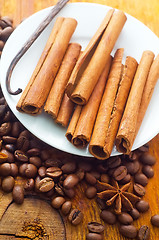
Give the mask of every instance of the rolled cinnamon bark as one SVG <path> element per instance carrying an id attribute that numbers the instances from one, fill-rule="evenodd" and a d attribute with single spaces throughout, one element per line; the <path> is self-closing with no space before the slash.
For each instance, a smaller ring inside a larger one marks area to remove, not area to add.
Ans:
<path id="1" fill-rule="evenodd" d="M 86 67 L 80 75 L 80 79 L 78 81 L 77 85 L 73 91 L 70 98 L 73 101 L 77 104 L 82 105 L 86 104 L 98 80 L 104 68 L 107 63 L 109 56 L 124 25 L 127 19 L 125 15 L 122 11 L 115 11 L 110 20 L 106 28 L 101 37 L 93 55 L 92 55 L 91 59 Z M 78 73 L 77 76 L 78 78 Z"/>
<path id="2" fill-rule="evenodd" d="M 146 83 L 144 88 L 142 97 L 141 101 L 140 108 L 137 121 L 137 129 L 136 127 L 135 138 L 140 128 L 141 124 L 143 120 L 148 107 L 152 96 L 154 91 L 154 89 L 158 79 L 159 79 L 159 53 L 156 58 L 154 60 L 151 66 Z"/>
<path id="3" fill-rule="evenodd" d="M 89 150 L 92 155 L 101 160 L 106 159 L 110 156 L 113 146 L 117 131 L 122 115 L 131 84 L 136 70 L 137 64 L 136 59 L 129 57 L 126 58 L 125 66 L 122 65 L 122 61 L 124 52 L 123 48 L 116 51 L 110 72 L 106 86 L 105 92 L 104 92 L 98 113 L 93 132 L 91 140 L 89 146 Z"/>
<path id="4" fill-rule="evenodd" d="M 74 104 L 66 94 L 64 94 L 60 108 L 58 112 L 57 118 L 56 118 L 55 122 L 63 126 L 63 127 L 67 127 L 73 111 L 74 107 L 75 104 Z"/>
<path id="5" fill-rule="evenodd" d="M 69 142 L 70 141 L 71 143 L 73 135 L 75 131 L 76 126 L 78 122 L 79 117 L 82 109 L 82 106 L 78 105 L 76 105 L 76 106 L 71 119 L 65 135 Z"/>
<path id="6" fill-rule="evenodd" d="M 51 114 L 53 118 L 57 118 L 57 117 L 60 107 L 64 94 L 66 85 L 68 81 L 72 71 L 75 65 L 80 53 L 81 47 L 81 45 L 77 43 L 70 43 L 67 50 L 60 67 L 52 86 L 46 102 L 44 108 L 44 109 L 47 113 Z"/>
<path id="7" fill-rule="evenodd" d="M 84 147 L 89 143 L 91 136 L 94 124 L 99 107 L 103 94 L 105 87 L 110 68 L 112 61 L 112 57 L 110 56 L 108 60 L 107 64 L 104 69 L 92 93 L 86 105 L 82 107 L 81 113 L 76 127 L 75 131 L 73 135 L 72 142 L 76 147 Z"/>
<path id="8" fill-rule="evenodd" d="M 87 46 L 80 56 L 74 69 L 73 70 L 69 80 L 66 87 L 66 92 L 69 97 L 71 97 L 71 95 L 77 84 L 80 77 L 80 76 L 86 67 L 94 52 L 102 35 L 108 25 L 111 18 L 114 12 L 114 9 L 110 9 L 103 20 L 93 37 L 91 39 Z"/>
<path id="9" fill-rule="evenodd" d="M 48 95 L 54 79 L 58 70 L 62 60 L 67 48 L 72 35 L 75 30 L 77 23 L 76 19 L 70 18 L 63 18 L 59 17 L 56 21 L 53 28 L 52 32 L 48 40 L 37 65 L 27 86 L 22 94 L 20 99 L 17 105 L 17 110 L 25 112 L 31 114 L 35 114 L 40 113 Z"/>
<path id="10" fill-rule="evenodd" d="M 131 150 L 135 137 L 136 130 L 137 126 L 138 116 L 139 116 L 140 106 L 144 88 L 154 57 L 154 53 L 150 51 L 144 51 L 137 69 L 131 89 L 127 102 L 122 118 L 118 131 L 116 138 L 116 147 L 118 151 L 123 153 L 125 154 L 129 154 Z"/>

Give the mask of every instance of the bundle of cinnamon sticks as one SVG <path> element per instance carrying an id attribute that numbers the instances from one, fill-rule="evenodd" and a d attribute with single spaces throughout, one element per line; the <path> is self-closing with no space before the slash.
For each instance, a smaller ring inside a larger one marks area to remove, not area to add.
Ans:
<path id="1" fill-rule="evenodd" d="M 154 53 L 147 50 L 144 51 L 139 64 L 132 56 L 127 56 L 124 63 L 124 48 L 117 49 L 113 57 L 111 54 L 115 44 L 123 28 L 127 18 L 124 12 L 111 9 L 107 13 L 101 24 L 83 52 L 81 52 L 81 47 L 79 43 L 70 42 L 72 35 L 76 29 L 77 21 L 71 18 L 58 17 L 55 23 L 49 38 L 31 78 L 22 95 L 17 105 L 17 110 L 31 114 L 40 114 L 43 108 L 45 112 L 51 115 L 55 122 L 67 128 L 66 133 L 66 138 L 75 146 L 81 148 L 86 147 L 89 143 L 89 151 L 95 157 L 102 160 L 110 157 L 114 144 L 119 152 L 129 155 L 148 106 L 156 83 L 159 77 L 159 55 L 155 58 Z"/>

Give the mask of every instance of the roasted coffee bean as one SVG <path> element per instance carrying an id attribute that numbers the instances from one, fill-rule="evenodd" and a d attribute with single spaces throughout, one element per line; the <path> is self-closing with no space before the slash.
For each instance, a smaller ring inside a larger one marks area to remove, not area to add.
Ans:
<path id="1" fill-rule="evenodd" d="M 90 186 L 89 188 L 88 186 L 85 192 L 85 194 L 88 199 L 92 199 L 96 196 L 97 190 L 94 186 Z"/>
<path id="2" fill-rule="evenodd" d="M 10 163 L 4 163 L 0 165 L 0 176 L 1 176 L 5 177 L 10 175 L 11 171 L 11 167 Z"/>
<path id="3" fill-rule="evenodd" d="M 2 153 L 6 154 L 8 156 L 7 161 L 7 162 L 12 163 L 15 161 L 13 153 L 12 153 L 5 149 L 2 149 L 1 152 Z"/>
<path id="4" fill-rule="evenodd" d="M 48 150 L 46 149 L 45 149 L 41 151 L 40 156 L 43 161 L 45 161 L 50 158 L 50 154 Z"/>
<path id="5" fill-rule="evenodd" d="M 20 185 L 15 185 L 12 192 L 13 198 L 14 201 L 18 204 L 22 204 L 24 200 L 24 190 L 22 186 Z"/>
<path id="6" fill-rule="evenodd" d="M 13 122 L 12 124 L 11 135 L 16 138 L 19 136 L 21 129 L 20 122 Z"/>
<path id="7" fill-rule="evenodd" d="M 0 118 L 3 118 L 4 114 L 5 114 L 6 106 L 7 105 L 0 105 Z"/>
<path id="8" fill-rule="evenodd" d="M 108 210 L 103 210 L 100 214 L 101 219 L 102 219 L 105 223 L 110 224 L 112 225 L 116 223 L 116 215 L 112 212 Z"/>
<path id="9" fill-rule="evenodd" d="M 138 148 L 138 151 L 143 152 L 148 152 L 149 150 L 149 144 L 148 143 Z"/>
<path id="10" fill-rule="evenodd" d="M 45 166 L 48 167 L 59 167 L 61 163 L 61 161 L 57 159 L 50 158 L 45 161 Z"/>
<path id="11" fill-rule="evenodd" d="M 72 206 L 72 202 L 70 201 L 65 201 L 62 206 L 61 209 L 61 210 L 64 215 L 68 215 L 71 210 Z"/>
<path id="12" fill-rule="evenodd" d="M 98 172 L 101 173 L 106 173 L 108 169 L 108 165 L 107 167 L 106 164 L 98 164 L 97 167 Z"/>
<path id="13" fill-rule="evenodd" d="M 45 197 L 46 196 L 50 198 L 52 198 L 54 195 L 54 188 L 51 189 L 51 190 L 45 193 Z"/>
<path id="14" fill-rule="evenodd" d="M 13 144 L 6 144 L 5 147 L 6 150 L 12 153 L 14 153 L 14 152 L 16 149 L 15 145 Z"/>
<path id="15" fill-rule="evenodd" d="M 23 164 L 19 166 L 19 174 L 24 177 L 25 177 L 25 172 L 27 168 L 28 164 L 29 163 L 23 163 Z"/>
<path id="16" fill-rule="evenodd" d="M 6 123 L 2 123 L 0 127 L 0 136 L 8 135 L 11 130 L 11 123 L 9 122 L 4 122 Z"/>
<path id="17" fill-rule="evenodd" d="M 121 181 L 127 174 L 127 168 L 125 166 L 121 166 L 117 168 L 116 169 L 113 174 L 113 176 L 116 181 Z"/>
<path id="18" fill-rule="evenodd" d="M 128 157 L 130 161 L 134 161 L 138 160 L 138 156 L 136 152 L 130 152 L 130 155 L 129 153 Z"/>
<path id="19" fill-rule="evenodd" d="M 52 200 L 51 204 L 53 208 L 57 209 L 61 208 L 61 207 L 64 203 L 66 201 L 64 197 L 60 196 L 57 197 L 56 197 Z"/>
<path id="20" fill-rule="evenodd" d="M 69 189 L 69 188 L 73 188 L 74 186 L 78 184 L 79 180 L 79 178 L 74 174 L 69 174 L 66 178 L 63 183 L 64 188 Z"/>
<path id="21" fill-rule="evenodd" d="M 137 183 L 145 187 L 148 183 L 148 179 L 145 174 L 141 173 L 137 173 L 136 175 L 135 173 L 134 179 L 135 183 Z"/>
<path id="22" fill-rule="evenodd" d="M 37 167 L 34 165 L 30 163 L 31 164 L 27 164 L 27 167 L 25 171 L 25 176 L 28 178 L 35 178 L 37 174 Z"/>
<path id="23" fill-rule="evenodd" d="M 38 175 L 35 179 L 34 183 L 35 181 L 35 190 L 36 192 L 40 192 L 39 188 L 39 184 L 41 180 L 40 176 Z"/>
<path id="24" fill-rule="evenodd" d="M 110 178 L 108 174 L 105 173 L 106 174 L 102 173 L 104 174 L 101 174 L 100 181 L 102 182 L 109 183 Z"/>
<path id="25" fill-rule="evenodd" d="M 0 97 L 0 105 L 6 105 L 6 101 L 4 97 Z"/>
<path id="26" fill-rule="evenodd" d="M 135 208 L 134 208 L 129 212 L 133 219 L 136 220 L 140 217 L 140 215 L 139 211 Z"/>
<path id="27" fill-rule="evenodd" d="M 126 169 L 127 167 L 127 172 L 132 175 L 136 174 L 139 170 L 140 166 L 140 163 L 137 161 L 133 161 L 125 163 Z"/>
<path id="28" fill-rule="evenodd" d="M 29 162 L 36 166 L 38 168 L 41 166 L 42 162 L 40 158 L 41 157 L 35 156 L 29 158 Z"/>
<path id="29" fill-rule="evenodd" d="M 141 154 L 140 159 L 140 161 L 144 164 L 152 166 L 153 165 L 157 162 L 156 161 L 155 157 L 148 153 L 143 153 L 145 154 Z"/>
<path id="30" fill-rule="evenodd" d="M 31 178 L 27 180 L 24 186 L 24 189 L 27 191 L 32 191 L 34 188 L 34 180 L 35 179 Z"/>
<path id="31" fill-rule="evenodd" d="M 144 165 L 146 166 L 143 166 L 142 171 L 148 178 L 152 178 L 154 175 L 154 171 L 152 167 L 148 165 Z"/>
<path id="32" fill-rule="evenodd" d="M 137 234 L 138 240 L 148 240 L 150 237 L 150 230 L 148 226 L 144 225 L 142 226 L 141 226 L 138 232 L 138 236 Z"/>
<path id="33" fill-rule="evenodd" d="M 98 233 L 91 232 L 86 235 L 86 240 L 103 240 L 103 236 L 102 235 Z"/>
<path id="34" fill-rule="evenodd" d="M 118 221 L 122 224 L 127 225 L 131 224 L 133 222 L 133 218 L 130 216 L 131 215 L 125 212 L 122 212 L 118 217 Z"/>
<path id="35" fill-rule="evenodd" d="M 83 214 L 80 210 L 76 209 L 73 209 L 70 213 L 68 217 L 68 220 L 74 225 L 78 225 L 80 222 L 81 224 L 81 222 L 83 219 Z"/>
<path id="36" fill-rule="evenodd" d="M 131 176 L 132 175 L 128 174 L 120 181 L 121 184 L 125 184 L 130 182 L 131 180 Z"/>
<path id="37" fill-rule="evenodd" d="M 17 139 L 17 138 L 10 136 L 3 136 L 2 138 L 5 143 L 12 144 L 16 143 Z"/>
<path id="38" fill-rule="evenodd" d="M 139 212 L 144 212 L 148 211 L 149 207 L 149 203 L 144 200 L 141 200 L 136 203 L 136 207 Z"/>
<path id="39" fill-rule="evenodd" d="M 95 170 L 91 170 L 89 173 L 93 176 L 98 180 L 100 179 L 100 173 L 99 172 Z"/>
<path id="40" fill-rule="evenodd" d="M 59 195 L 64 196 L 65 195 L 62 187 L 58 182 L 56 185 L 55 183 L 55 190 Z"/>
<path id="41" fill-rule="evenodd" d="M 10 17 L 6 16 L 2 16 L 4 17 L 1 17 L 0 22 L 0 27 L 4 29 L 5 28 L 9 26 L 12 26 L 13 21 Z"/>
<path id="42" fill-rule="evenodd" d="M 104 231 L 104 227 L 101 223 L 95 222 L 89 222 L 87 226 L 87 227 L 90 232 L 99 233 L 103 233 Z"/>
<path id="43" fill-rule="evenodd" d="M 111 157 L 108 159 L 107 160 L 107 166 L 110 168 L 115 168 L 120 166 L 121 162 L 121 158 L 118 156 L 114 156 L 116 157 Z"/>
<path id="44" fill-rule="evenodd" d="M 54 182 L 52 178 L 48 177 L 44 177 L 46 178 L 41 179 L 38 184 L 38 188 L 40 192 L 47 192 L 51 190 L 54 186 Z"/>
<path id="45" fill-rule="evenodd" d="M 4 163 L 8 160 L 8 156 L 5 152 L 4 154 L 1 150 L 0 155 L 0 164 Z"/>
<path id="46" fill-rule="evenodd" d="M 0 51 L 2 51 L 5 44 L 1 39 L 0 42 Z M 0 33 L 1 35 L 1 31 L 0 29 Z"/>
<path id="47" fill-rule="evenodd" d="M 99 208 L 102 210 L 106 209 L 107 206 L 106 205 L 105 201 L 102 199 L 98 197 L 97 196 L 96 201 L 97 203 Z"/>
<path id="48" fill-rule="evenodd" d="M 137 183 L 135 184 L 133 185 L 135 186 L 133 186 L 135 194 L 141 197 L 144 196 L 146 191 L 144 187 L 141 185 Z"/>
<path id="49" fill-rule="evenodd" d="M 86 182 L 92 185 L 95 185 L 97 181 L 95 177 L 91 174 L 88 172 L 86 172 L 85 177 Z"/>
<path id="50" fill-rule="evenodd" d="M 24 136 L 19 136 L 17 140 L 17 149 L 18 149 L 25 152 L 28 150 L 29 146 L 29 139 Z"/>
<path id="51" fill-rule="evenodd" d="M 46 176 L 54 178 L 60 177 L 62 174 L 62 170 L 60 168 L 56 167 L 50 167 L 46 169 Z"/>
<path id="52" fill-rule="evenodd" d="M 88 162 L 82 161 L 78 163 L 78 167 L 79 169 L 83 169 L 84 171 L 88 172 L 92 170 L 92 164 L 91 164 Z"/>
<path id="53" fill-rule="evenodd" d="M 10 36 L 14 29 L 12 28 L 14 27 L 9 26 L 5 28 L 2 30 L 2 31 L 0 36 L 2 41 L 5 41 L 3 42 L 7 41 L 8 37 Z"/>
<path id="54" fill-rule="evenodd" d="M 133 225 L 121 225 L 119 228 L 119 232 L 125 237 L 132 238 L 130 239 L 135 238 L 136 238 L 137 234 L 137 230 L 135 226 Z"/>
<path id="55" fill-rule="evenodd" d="M 40 154 L 40 149 L 38 148 L 31 148 L 33 149 L 29 149 L 27 152 L 28 155 L 31 156 L 39 156 Z"/>
<path id="56" fill-rule="evenodd" d="M 153 226 L 159 227 L 159 214 L 156 214 L 151 217 L 151 222 Z"/>
<path id="57" fill-rule="evenodd" d="M 16 177 L 18 174 L 18 167 L 15 163 L 11 163 L 10 166 L 11 170 L 10 175 L 14 177 Z"/>
<path id="58" fill-rule="evenodd" d="M 72 188 L 69 189 L 63 188 L 63 190 L 66 196 L 70 198 L 71 199 L 73 199 L 75 196 L 75 190 Z"/>
<path id="59" fill-rule="evenodd" d="M 28 158 L 26 154 L 22 151 L 20 150 L 16 150 L 14 153 L 15 158 L 19 161 L 22 162 L 28 162 Z"/>
<path id="60" fill-rule="evenodd" d="M 83 180 L 85 176 L 85 171 L 82 169 L 78 169 L 75 174 L 76 174 L 76 175 L 79 179 L 79 181 Z"/>
<path id="61" fill-rule="evenodd" d="M 46 167 L 45 166 L 41 166 L 38 170 L 38 173 L 41 178 L 44 178 L 46 175 Z"/>
<path id="62" fill-rule="evenodd" d="M 71 173 L 75 172 L 76 168 L 76 163 L 72 161 L 69 162 L 64 164 L 61 168 L 62 172 L 65 173 Z"/>
<path id="63" fill-rule="evenodd" d="M 2 181 L 2 187 L 3 191 L 7 192 L 11 192 L 13 189 L 15 182 L 14 178 L 11 176 L 7 176 L 9 177 L 5 177 Z"/>

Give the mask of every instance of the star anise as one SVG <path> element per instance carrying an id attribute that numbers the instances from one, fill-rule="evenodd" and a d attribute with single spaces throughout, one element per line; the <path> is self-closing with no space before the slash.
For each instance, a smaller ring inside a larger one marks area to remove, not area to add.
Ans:
<path id="1" fill-rule="evenodd" d="M 104 187 L 105 190 L 98 193 L 97 194 L 98 197 L 102 199 L 106 200 L 106 204 L 109 206 L 111 206 L 114 204 L 115 207 L 114 210 L 116 214 L 121 214 L 122 208 L 124 207 L 129 211 L 133 209 L 133 204 L 134 204 L 141 199 L 141 198 L 130 192 L 128 192 L 128 190 L 131 184 L 130 182 L 124 185 L 120 188 L 118 182 L 114 180 L 112 185 L 110 185 L 110 184 L 98 181 L 98 184 L 103 186 L 100 187 Z"/>

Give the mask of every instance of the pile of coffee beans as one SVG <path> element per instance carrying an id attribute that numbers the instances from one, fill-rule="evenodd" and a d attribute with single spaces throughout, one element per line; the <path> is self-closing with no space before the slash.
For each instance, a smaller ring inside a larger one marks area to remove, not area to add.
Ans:
<path id="1" fill-rule="evenodd" d="M 72 206 L 72 200 L 76 194 L 76 187 L 79 183 L 84 182 L 86 187 L 85 194 L 88 199 L 95 199 L 101 211 L 100 216 L 101 220 L 108 224 L 113 224 L 118 223 L 119 227 L 119 232 L 124 236 L 129 238 L 148 239 L 150 234 L 148 226 L 142 226 L 138 230 L 132 223 L 139 218 L 141 213 L 146 212 L 149 208 L 149 203 L 142 199 L 146 192 L 146 187 L 148 180 L 154 176 L 153 166 L 157 160 L 149 153 L 149 145 L 147 144 L 128 155 L 129 156 L 122 155 L 110 158 L 105 161 L 100 161 L 96 159 L 81 157 L 62 152 L 44 143 L 33 135 L 26 129 L 22 125 L 11 112 L 1 92 L 0 94 L 0 165 L 1 187 L 4 192 L 12 192 L 13 200 L 18 204 L 22 204 L 26 195 L 38 195 L 44 199 L 49 200 L 52 207 L 59 210 L 63 216 L 67 216 L 69 222 L 74 225 L 80 224 L 84 217 L 82 211 Z M 119 187 L 131 182 L 131 192 L 141 198 L 134 206 L 133 210 L 123 208 L 121 215 L 117 215 L 114 211 L 113 204 L 111 207 L 106 205 L 106 201 L 97 197 L 97 192 L 103 191 L 99 186 L 98 181 L 112 185 L 112 179 L 118 182 Z M 87 240 L 102 240 L 104 237 L 104 227 L 101 223 L 91 222 L 88 225 Z M 159 215 L 154 215 L 151 219 L 152 225 L 159 227 Z M 142 238 L 143 234 L 147 238 Z"/>
<path id="2" fill-rule="evenodd" d="M 2 16 L 4 17 L 0 17 L 0 57 L 2 52 L 2 51 L 5 44 L 5 43 L 13 31 L 14 30 L 13 25 L 13 21 L 10 17 L 6 16 Z"/>

